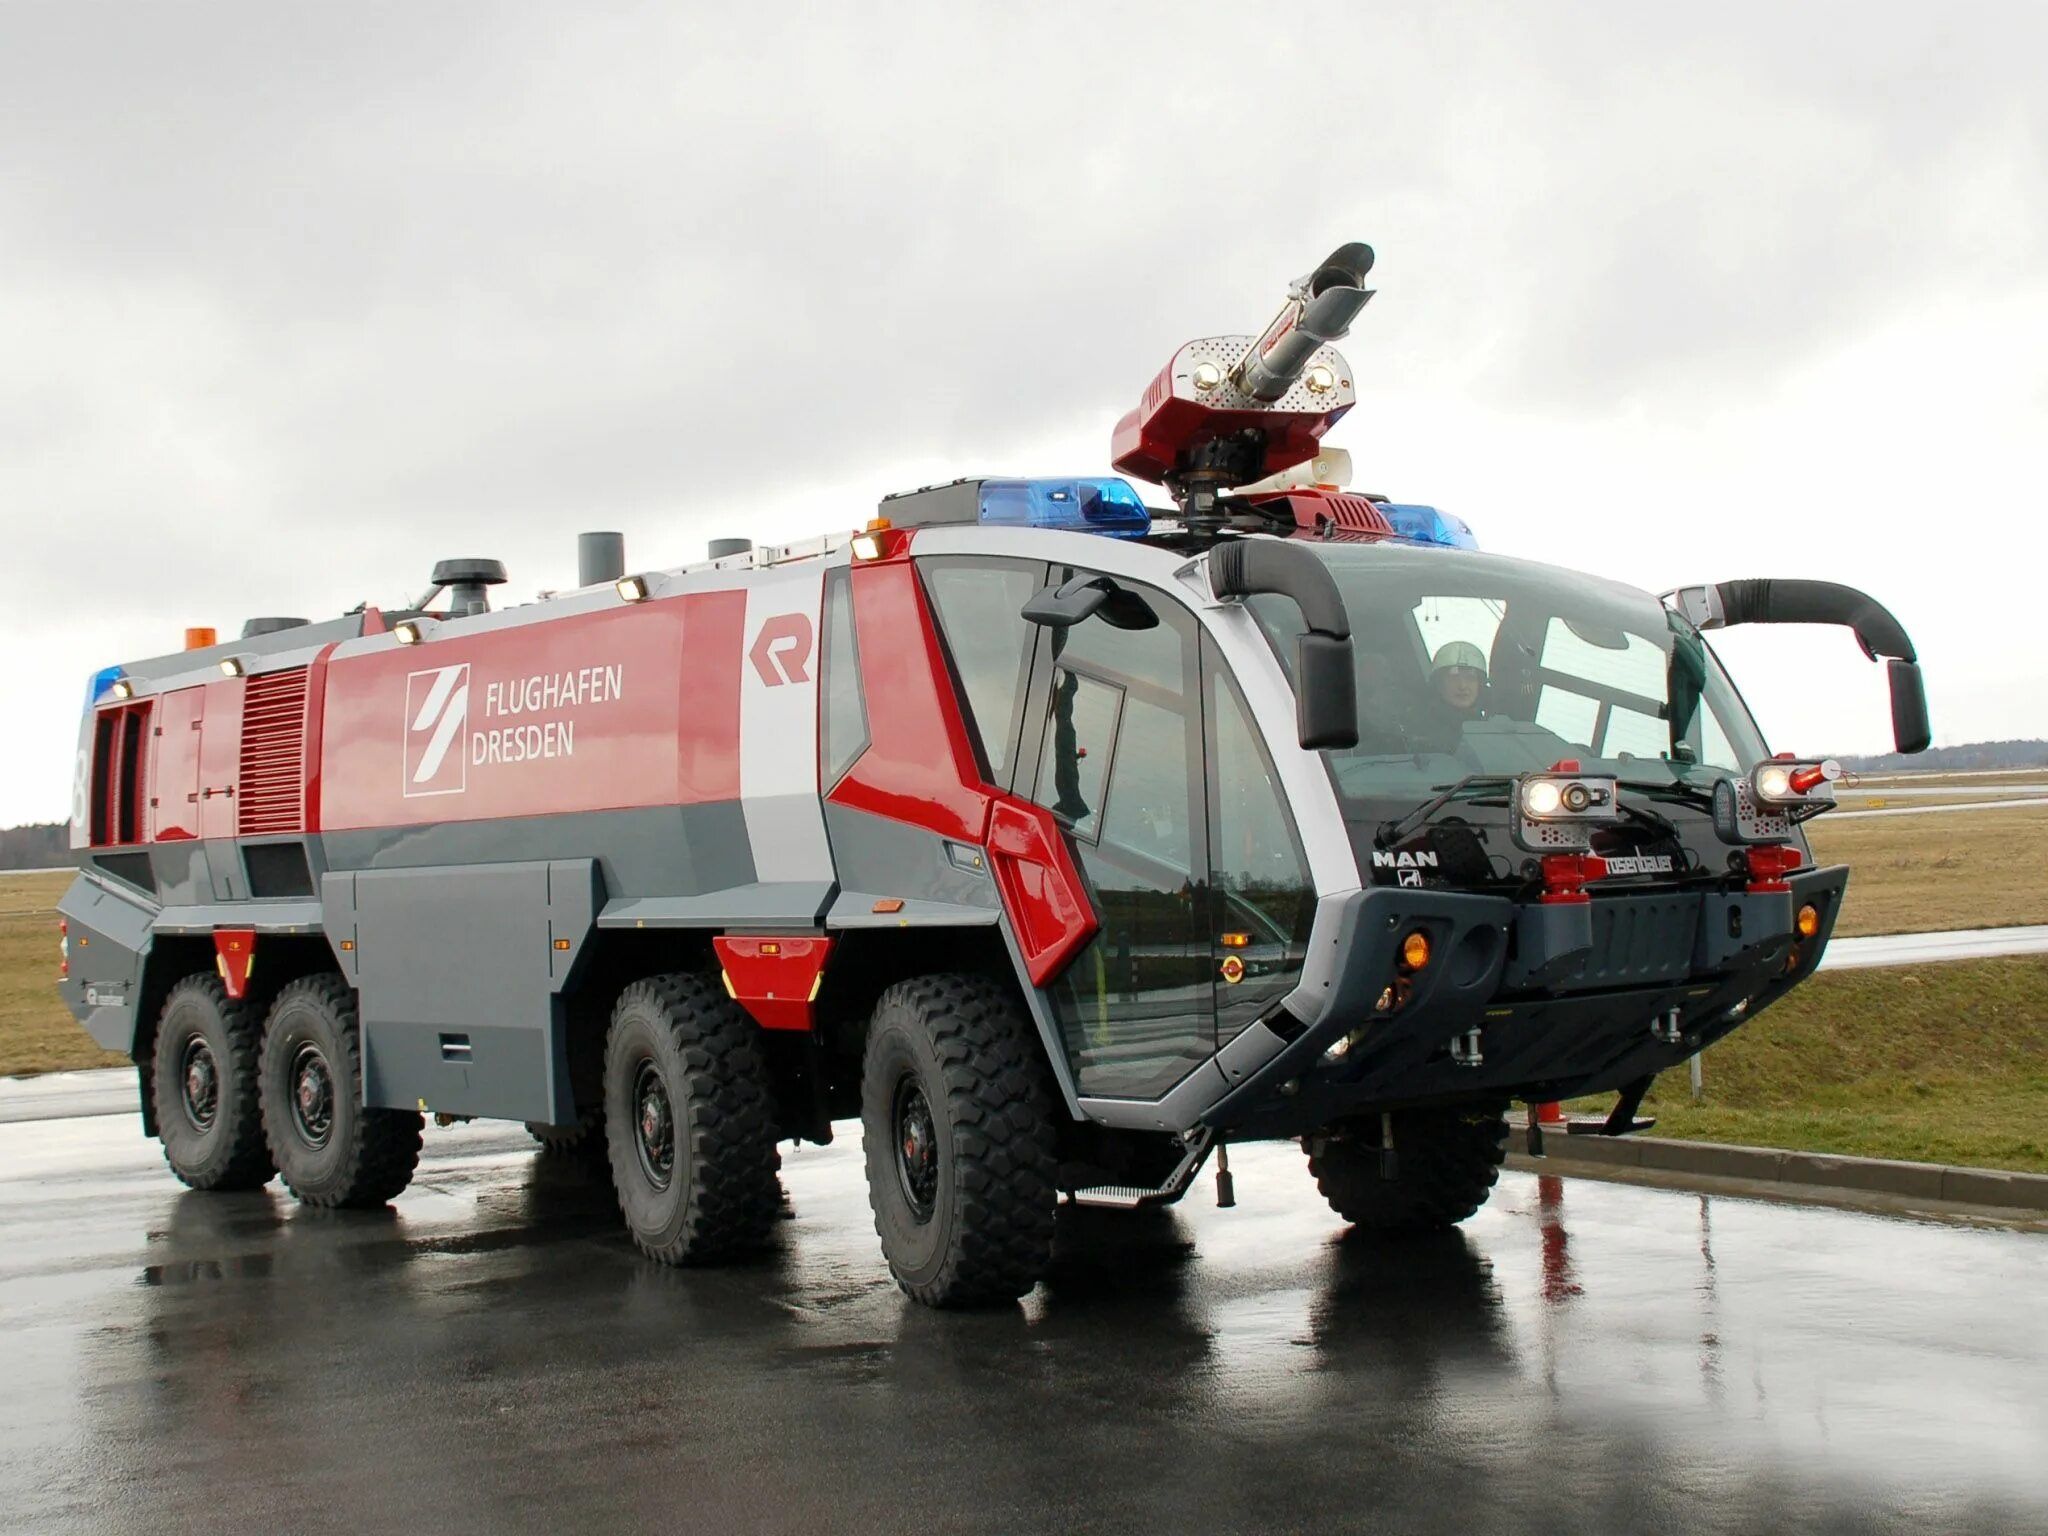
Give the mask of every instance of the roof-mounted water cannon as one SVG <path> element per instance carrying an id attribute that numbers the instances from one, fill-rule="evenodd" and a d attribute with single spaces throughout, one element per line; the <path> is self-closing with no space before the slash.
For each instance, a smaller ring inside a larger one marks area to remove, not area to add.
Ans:
<path id="1" fill-rule="evenodd" d="M 1139 407 L 1121 420 L 1113 434 L 1112 463 L 1120 473 L 1163 484 L 1172 492 L 1192 530 L 1219 524 L 1218 493 L 1265 479 L 1316 458 L 1323 434 L 1356 403 L 1351 367 L 1334 348 L 1373 293 L 1362 285 L 1375 259 L 1369 245 L 1351 242 L 1290 285 L 1287 302 L 1262 334 L 1201 338 L 1180 348 L 1147 390 Z"/>

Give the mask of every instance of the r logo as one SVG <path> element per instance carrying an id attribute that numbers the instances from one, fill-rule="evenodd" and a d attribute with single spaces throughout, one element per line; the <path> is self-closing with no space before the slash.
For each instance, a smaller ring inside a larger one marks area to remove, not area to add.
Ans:
<path id="1" fill-rule="evenodd" d="M 807 666 L 814 643 L 814 631 L 809 615 L 797 612 L 771 616 L 763 622 L 748 652 L 748 658 L 764 684 L 773 687 L 809 681 Z"/>
<path id="2" fill-rule="evenodd" d="M 407 797 L 458 793 L 466 788 L 467 753 L 464 739 L 471 668 L 466 663 L 408 674 L 406 693 L 402 792 Z"/>

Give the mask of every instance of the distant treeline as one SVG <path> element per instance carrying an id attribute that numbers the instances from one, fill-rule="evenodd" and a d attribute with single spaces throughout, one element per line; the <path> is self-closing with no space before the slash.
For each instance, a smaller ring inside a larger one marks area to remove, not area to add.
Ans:
<path id="1" fill-rule="evenodd" d="M 0 829 L 0 870 L 62 867 L 72 863 L 69 851 L 67 825 L 63 823 L 48 823 Z"/>
<path id="2" fill-rule="evenodd" d="M 1923 753 L 1908 755 L 1894 753 L 1870 756 L 1844 756 L 1840 759 L 1846 768 L 1863 774 L 1907 770 L 1957 772 L 2048 767 L 2048 741 L 2031 739 L 1979 743 L 1933 748 Z"/>

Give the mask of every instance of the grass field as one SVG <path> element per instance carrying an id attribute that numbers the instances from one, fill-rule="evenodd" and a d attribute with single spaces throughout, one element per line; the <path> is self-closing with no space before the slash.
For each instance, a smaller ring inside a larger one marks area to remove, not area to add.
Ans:
<path id="1" fill-rule="evenodd" d="M 2048 923 L 2048 807 L 2023 809 L 1856 819 L 1836 822 L 1823 815 L 1808 828 L 1816 858 L 1824 864 L 1847 863 L 1853 874 L 1836 934 L 1843 936 Z"/>
<path id="2" fill-rule="evenodd" d="M 1650 1098 L 1663 1135 L 2048 1172 L 2048 956 L 1823 974 L 1712 1050 L 1705 1059 L 1706 1101 L 1692 1106 L 1683 1072 L 1670 1074 Z M 1854 872 L 1838 933 L 1845 935 L 2048 922 L 2048 809 L 1816 822 L 1811 833 L 1821 862 L 1849 862 Z M 122 1064 L 126 1059 L 98 1051 L 58 1003 L 52 986 L 57 960 L 54 906 L 71 876 L 59 873 L 0 878 L 0 1075 Z"/>

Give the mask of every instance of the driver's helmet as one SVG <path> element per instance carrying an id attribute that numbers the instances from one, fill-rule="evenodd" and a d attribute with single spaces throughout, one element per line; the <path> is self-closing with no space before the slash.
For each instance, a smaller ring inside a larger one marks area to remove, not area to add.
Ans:
<path id="1" fill-rule="evenodd" d="M 1466 641 L 1449 641 L 1438 649 L 1433 659 L 1431 674 L 1432 679 L 1444 671 L 1459 668 L 1470 669 L 1477 672 L 1483 683 L 1487 677 L 1487 658 L 1477 645 Z"/>

